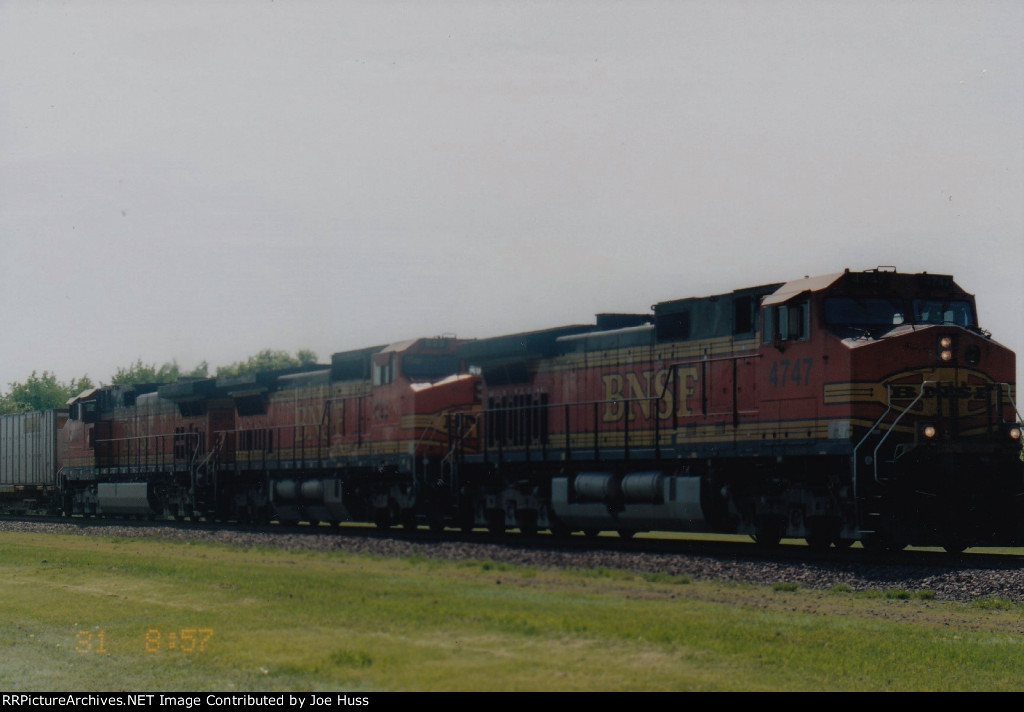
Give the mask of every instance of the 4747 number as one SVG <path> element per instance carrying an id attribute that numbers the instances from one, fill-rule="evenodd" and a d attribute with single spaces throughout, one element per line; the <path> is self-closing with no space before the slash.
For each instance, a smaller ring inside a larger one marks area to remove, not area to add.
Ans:
<path id="1" fill-rule="evenodd" d="M 768 381 L 771 385 L 781 387 L 789 385 L 809 385 L 813 361 L 810 357 L 800 359 L 781 359 L 772 363 L 769 370 Z"/>

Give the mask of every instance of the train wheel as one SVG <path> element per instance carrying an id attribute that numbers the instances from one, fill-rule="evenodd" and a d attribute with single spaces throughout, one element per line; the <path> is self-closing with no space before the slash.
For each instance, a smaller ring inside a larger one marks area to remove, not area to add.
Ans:
<path id="1" fill-rule="evenodd" d="M 878 534 L 873 534 L 864 538 L 861 543 L 864 549 L 873 552 L 885 552 L 888 548 L 888 540 Z"/>
<path id="2" fill-rule="evenodd" d="M 635 530 L 627 529 L 619 529 L 618 532 L 619 537 L 625 539 L 630 539 L 635 536 L 636 532 Z"/>
<path id="3" fill-rule="evenodd" d="M 754 540 L 759 546 L 767 548 L 773 548 L 779 545 L 784 533 L 784 528 L 782 524 L 772 519 L 764 519 L 755 526 Z"/>
<path id="4" fill-rule="evenodd" d="M 599 536 L 601 530 L 596 528 L 587 528 L 583 530 L 586 537 L 591 538 L 595 538 Z"/>
<path id="5" fill-rule="evenodd" d="M 809 531 L 806 540 L 807 544 L 809 548 L 817 552 L 823 552 L 828 550 L 832 544 L 836 541 L 841 530 L 841 522 L 825 519 L 817 518 L 808 522 Z"/>
<path id="6" fill-rule="evenodd" d="M 551 535 L 557 538 L 566 538 L 571 536 L 572 532 L 570 529 L 560 522 L 553 522 L 550 527 Z"/>
<path id="7" fill-rule="evenodd" d="M 942 547 L 948 554 L 960 554 L 969 546 L 966 542 L 960 539 L 953 539 L 944 543 Z"/>
<path id="8" fill-rule="evenodd" d="M 754 534 L 753 539 L 758 546 L 765 548 L 774 548 L 780 545 L 782 537 L 776 533 L 765 531 Z"/>
<path id="9" fill-rule="evenodd" d="M 827 537 L 816 535 L 811 535 L 806 538 L 806 542 L 809 548 L 815 551 L 820 552 L 827 551 L 833 542 Z"/>
<path id="10" fill-rule="evenodd" d="M 862 540 L 862 545 L 866 550 L 877 553 L 886 552 L 897 552 L 906 548 L 907 544 L 896 540 L 888 535 L 876 533 L 868 536 Z"/>
<path id="11" fill-rule="evenodd" d="M 503 535 L 505 532 L 505 514 L 503 510 L 497 509 L 488 511 L 487 516 L 487 528 L 492 535 Z"/>
<path id="12" fill-rule="evenodd" d="M 414 531 L 419 527 L 415 510 L 412 509 L 402 510 L 401 519 L 402 527 L 407 530 Z"/>
<path id="13" fill-rule="evenodd" d="M 446 520 L 446 514 L 447 510 L 437 501 L 431 501 L 427 503 L 426 512 L 427 523 L 431 531 L 435 533 L 439 533 L 443 531 L 447 525 Z"/>
<path id="14" fill-rule="evenodd" d="M 521 511 L 517 512 L 517 519 L 518 527 L 521 533 L 527 536 L 532 536 L 537 534 L 538 529 L 536 512 L 532 511 Z"/>
<path id="15" fill-rule="evenodd" d="M 427 515 L 427 520 L 430 530 L 435 533 L 441 533 L 446 527 L 446 521 L 442 510 L 437 505 L 428 506 Z"/>

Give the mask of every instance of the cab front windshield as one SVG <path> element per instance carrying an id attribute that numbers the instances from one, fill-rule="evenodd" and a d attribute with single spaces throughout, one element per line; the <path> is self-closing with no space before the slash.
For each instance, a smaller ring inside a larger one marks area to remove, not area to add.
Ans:
<path id="1" fill-rule="evenodd" d="M 914 322 L 918 324 L 934 324 L 967 326 L 974 326 L 973 316 L 970 303 L 965 301 L 951 301 L 918 299 L 913 301 L 914 317 Z"/>
<path id="2" fill-rule="evenodd" d="M 914 299 L 909 306 L 902 299 L 881 297 L 833 297 L 824 300 L 825 321 L 831 326 L 879 327 L 900 325 L 906 323 L 956 325 L 967 327 L 975 326 L 970 302 L 961 300 Z"/>
<path id="3" fill-rule="evenodd" d="M 903 324 L 905 320 L 904 308 L 901 300 L 871 297 L 851 298 L 825 298 L 824 305 L 826 322 L 833 326 L 889 326 Z"/>

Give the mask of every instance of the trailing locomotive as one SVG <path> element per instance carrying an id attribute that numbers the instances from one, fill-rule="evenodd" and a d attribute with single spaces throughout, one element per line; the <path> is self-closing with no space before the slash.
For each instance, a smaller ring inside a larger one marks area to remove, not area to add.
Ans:
<path id="1" fill-rule="evenodd" d="M 633 533 L 651 530 L 744 533 L 769 546 L 785 538 L 802 538 L 815 548 L 862 543 L 877 550 L 929 544 L 957 552 L 970 545 L 1024 545 L 1024 480 L 1013 354 L 980 328 L 973 298 L 946 275 L 908 274 L 880 268 L 746 288 L 712 296 L 657 303 L 649 314 L 599 314 L 595 322 L 479 340 L 423 339 L 335 354 L 329 365 L 294 371 L 95 389 L 71 399 L 68 413 L 36 414 L 52 442 L 26 447 L 22 431 L 0 420 L 0 501 L 25 509 L 29 500 L 72 515 L 176 516 L 239 521 L 374 522 L 379 525 L 535 530 Z M 8 469 L 9 450 L 53 449 L 53 462 L 26 476 L 24 467 Z"/>

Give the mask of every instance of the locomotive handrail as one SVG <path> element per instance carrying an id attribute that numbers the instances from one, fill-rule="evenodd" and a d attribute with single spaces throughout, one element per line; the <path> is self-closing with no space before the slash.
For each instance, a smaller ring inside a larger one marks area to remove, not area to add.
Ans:
<path id="1" fill-rule="evenodd" d="M 928 380 L 923 380 L 920 385 L 920 391 L 913 401 L 905 407 L 891 424 L 873 451 L 873 464 L 875 482 L 878 482 L 878 452 L 890 434 L 894 431 L 895 427 L 906 413 L 911 410 L 918 401 L 924 396 L 925 386 L 928 384 L 938 384 L 938 381 Z M 888 398 L 890 401 L 890 411 L 892 395 L 891 383 L 887 387 Z"/>
<path id="2" fill-rule="evenodd" d="M 763 354 L 757 350 L 751 350 L 753 351 L 735 353 L 727 355 L 711 356 L 704 356 L 692 359 L 679 361 L 674 361 L 668 364 L 669 368 L 688 365 L 693 365 L 703 363 L 725 361 L 732 361 L 753 358 L 762 358 Z"/>
<path id="3" fill-rule="evenodd" d="M 875 421 L 862 438 L 854 447 L 853 454 L 855 468 L 854 475 L 854 484 L 856 481 L 857 452 L 868 438 L 878 427 L 887 416 L 892 409 L 891 398 L 891 386 L 888 386 L 889 391 L 888 395 L 889 401 L 887 408 L 879 418 Z"/>
<path id="4" fill-rule="evenodd" d="M 205 465 L 214 455 L 220 449 L 222 441 L 219 437 L 214 437 L 214 443 L 212 448 L 207 453 L 203 460 L 197 464 L 193 464 L 193 468 L 197 470 L 199 468 Z M 193 457 L 193 463 L 195 463 L 195 457 Z M 198 454 L 198 446 L 196 451 Z"/>
<path id="5" fill-rule="evenodd" d="M 668 367 L 671 374 L 671 379 L 666 379 L 659 398 L 663 399 L 668 390 L 670 380 L 674 400 L 678 400 L 678 374 L 680 366 L 699 365 L 703 366 L 710 363 L 725 362 L 732 362 L 732 383 L 733 387 L 732 400 L 732 409 L 733 427 L 739 427 L 739 415 L 750 415 L 757 414 L 759 410 L 740 410 L 737 389 L 738 381 L 737 364 L 740 360 L 763 358 L 763 354 L 757 349 L 754 350 L 726 355 L 710 356 L 706 353 L 695 359 L 671 362 Z M 708 413 L 707 408 L 708 397 L 705 391 L 707 380 L 705 371 L 703 367 L 700 381 L 702 385 L 701 406 L 701 414 L 705 416 L 712 415 L 726 415 L 726 412 Z M 678 429 L 679 425 L 677 412 L 673 408 L 673 428 Z"/>
<path id="6" fill-rule="evenodd" d="M 437 433 L 441 432 L 435 424 L 441 418 L 449 419 L 453 415 L 453 411 L 440 411 L 431 415 L 431 419 L 421 431 L 420 435 L 413 449 L 414 452 L 418 451 L 420 445 L 426 441 L 426 437 L 428 433 Z M 444 464 L 453 462 L 456 449 L 456 445 L 452 438 L 450 424 L 447 432 L 448 442 L 448 449 L 440 461 L 441 466 L 443 471 Z M 419 475 L 416 472 L 416 458 L 413 459 L 414 476 Z M 459 441 L 463 439 L 460 436 Z"/>
<path id="7" fill-rule="evenodd" d="M 418 450 L 419 446 L 425 441 L 428 433 L 440 432 L 436 425 L 436 421 L 443 417 L 447 418 L 450 415 L 455 414 L 451 411 L 440 411 L 432 414 L 429 422 L 422 429 L 419 437 L 414 447 L 414 450 Z"/>
<path id="8" fill-rule="evenodd" d="M 654 403 L 663 400 L 664 390 L 662 395 L 626 398 L 610 398 L 543 404 L 531 403 L 519 405 L 499 405 L 478 410 L 467 410 L 453 411 L 452 415 L 460 415 L 472 417 L 479 423 L 479 419 L 491 413 L 499 413 L 504 414 L 522 412 L 550 411 L 555 408 L 576 409 L 589 406 L 596 410 L 601 405 L 622 405 L 626 407 L 634 403 Z M 501 433 L 492 434 L 501 460 L 503 447 L 508 444 L 514 446 L 522 444 L 528 454 L 533 440 L 539 440 L 540 447 L 546 452 L 549 433 L 541 432 L 537 437 L 527 436 L 523 443 L 508 443 L 509 436 Z M 477 436 L 481 438 L 481 448 L 485 458 L 488 454 L 491 435 L 485 419 Z M 622 429 L 626 434 L 626 451 L 628 452 L 629 419 L 625 418 L 622 424 Z M 655 448 L 660 448 L 660 437 L 658 433 L 658 419 L 654 418 L 656 435 Z M 593 434 L 595 438 L 601 433 L 596 416 Z M 566 440 L 567 451 L 572 452 L 567 433 Z M 598 446 L 595 441 L 595 457 Z"/>
<path id="9" fill-rule="evenodd" d="M 450 465 L 454 462 L 457 451 L 462 447 L 464 456 L 464 447 L 466 439 L 472 437 L 473 432 L 478 434 L 479 419 L 475 413 L 472 418 L 465 418 L 472 421 L 468 428 L 463 428 L 461 423 L 465 415 L 474 411 L 458 412 L 447 411 L 442 413 L 436 413 L 422 433 L 417 443 L 417 447 L 424 442 L 427 432 L 440 432 L 434 425 L 434 421 L 443 416 L 448 422 L 447 430 L 448 444 L 448 450 L 440 461 L 442 469 L 446 462 Z M 451 420 L 453 416 L 459 423 L 459 429 L 456 436 L 452 436 Z"/>
<path id="10" fill-rule="evenodd" d="M 918 394 L 899 414 L 889 427 L 873 451 L 872 459 L 873 473 L 875 482 L 879 482 L 878 473 L 878 452 L 895 427 L 906 413 L 910 411 L 923 396 L 927 385 L 938 385 L 940 381 L 930 380 L 923 380 L 920 385 L 920 390 Z M 886 410 L 872 426 L 854 448 L 853 455 L 853 486 L 856 493 L 858 461 L 857 452 L 861 446 L 878 427 L 893 408 L 892 399 L 892 387 L 889 383 L 887 390 L 888 405 Z M 1021 420 L 1021 415 L 1013 398 L 1010 384 L 1006 382 L 995 384 L 1006 389 L 1007 398 L 1013 408 L 1018 420 Z"/>
<path id="11" fill-rule="evenodd" d="M 858 482 L 858 474 L 859 464 L 858 451 L 863 444 L 867 439 L 878 427 L 887 416 L 892 409 L 891 396 L 891 387 L 890 385 L 888 399 L 889 403 L 886 409 L 883 413 L 868 430 L 859 442 L 854 446 L 852 456 L 852 469 L 851 476 L 854 495 L 854 503 L 855 509 L 859 509 L 857 504 Z M 859 522 L 859 511 L 854 514 Z"/>
<path id="12" fill-rule="evenodd" d="M 758 358 L 762 355 L 756 351 L 741 354 L 674 362 L 669 367 L 670 376 L 653 394 L 633 397 L 603 398 L 556 403 L 527 403 L 519 405 L 508 404 L 482 408 L 451 411 L 452 416 L 468 416 L 478 422 L 480 428 L 481 446 L 485 458 L 492 443 L 497 448 L 500 461 L 504 444 L 522 445 L 529 454 L 531 443 L 529 439 L 521 443 L 507 443 L 509 437 L 501 432 L 491 433 L 493 429 L 501 430 L 501 426 L 493 424 L 489 427 L 487 422 L 479 423 L 479 419 L 490 414 L 509 414 L 542 410 L 565 409 L 567 419 L 569 409 L 579 413 L 582 409 L 613 405 L 629 409 L 634 404 L 648 404 L 653 410 L 658 408 L 658 404 L 666 401 L 667 393 L 676 394 L 678 367 L 690 363 L 729 362 L 736 363 L 741 360 Z M 663 442 L 661 417 L 652 416 L 654 435 L 655 456 L 660 458 Z M 714 414 L 725 416 L 731 414 L 735 427 L 740 416 L 756 414 L 758 410 L 739 410 L 735 392 L 733 398 L 733 410 Z M 596 438 L 608 428 L 602 429 L 595 414 L 592 434 L 595 439 L 593 446 L 596 459 L 600 448 Z M 624 417 L 619 427 L 625 434 L 624 448 L 628 460 L 630 420 Z M 678 429 L 678 409 L 672 408 L 672 429 Z M 539 436 L 542 449 L 546 443 L 543 432 Z M 565 447 L 570 455 L 572 447 L 567 438 Z M 433 420 L 426 428 L 433 428 Z"/>
<path id="13" fill-rule="evenodd" d="M 1013 398 L 1011 386 L 1008 382 L 1000 382 L 995 385 L 1005 387 L 1006 391 L 1006 396 L 1016 416 L 1018 423 L 1023 420 L 1017 405 Z"/>
<path id="14" fill-rule="evenodd" d="M 102 458 L 113 461 L 117 458 L 122 458 L 128 462 L 124 466 L 137 467 L 145 462 L 146 465 L 154 465 L 158 468 L 164 468 L 169 462 L 188 460 L 190 468 L 201 446 L 202 434 L 198 430 L 173 433 L 160 433 L 112 438 L 104 438 L 95 440 L 97 465 L 101 467 L 119 467 L 123 465 L 102 464 L 98 461 Z M 127 451 L 115 453 L 111 451 L 103 455 L 98 454 L 99 445 L 113 445 L 123 443 L 127 445 Z M 152 452 L 148 446 L 150 442 L 160 443 L 171 438 L 172 444 L 169 458 L 165 448 L 158 446 Z M 147 445 L 145 449 L 138 448 L 132 451 L 132 442 L 144 441 Z M 178 439 L 184 441 L 182 457 L 177 455 Z M 191 452 L 187 452 L 189 439 L 195 441 L 195 447 Z M 133 454 L 136 459 L 133 464 Z"/>
<path id="15" fill-rule="evenodd" d="M 655 408 L 657 403 L 665 402 L 668 395 L 678 398 L 678 372 L 680 367 L 713 363 L 737 363 L 741 361 L 763 358 L 763 354 L 756 350 L 711 356 L 706 354 L 690 359 L 672 360 L 666 365 L 671 377 L 665 379 L 653 394 L 636 397 L 604 398 L 540 405 L 533 403 L 518 405 L 496 405 L 482 409 L 453 411 L 452 415 L 467 415 L 476 419 L 489 413 L 503 413 L 532 412 L 539 408 L 549 409 L 555 407 L 575 409 L 605 405 L 618 405 L 628 408 L 634 404 L 648 404 Z M 741 415 L 757 414 L 757 410 L 741 410 L 735 393 L 733 393 L 733 409 L 713 415 L 732 415 L 734 427 Z M 503 441 L 502 433 L 490 434 L 485 422 L 482 431 L 482 446 L 486 452 L 489 438 L 494 437 L 500 452 Z M 659 432 L 660 418 L 654 417 L 655 437 L 654 449 L 660 453 L 661 437 Z M 672 413 L 672 429 L 678 428 L 678 412 L 674 407 Z M 629 421 L 625 418 L 621 427 L 628 433 Z M 601 431 L 595 422 L 594 435 Z M 426 428 L 433 428 L 433 420 Z M 732 382 L 736 386 L 735 374 Z M 628 434 L 626 448 L 628 453 Z M 529 448 L 528 442 L 524 445 Z"/>
<path id="16" fill-rule="evenodd" d="M 319 423 L 293 424 L 252 427 L 238 427 L 214 431 L 214 436 L 225 436 L 219 439 L 224 445 L 224 452 L 232 457 L 230 461 L 237 464 L 237 455 L 238 451 L 249 452 L 258 451 L 262 454 L 259 461 L 262 466 L 267 466 L 268 459 L 272 465 L 275 461 L 279 467 L 282 460 L 300 461 L 304 462 L 309 459 L 320 461 L 330 458 L 330 436 L 329 425 L 322 417 Z M 254 442 L 252 447 L 240 445 L 241 438 L 236 437 L 230 450 L 226 447 L 230 435 L 239 436 L 244 433 L 265 432 L 272 436 L 275 432 L 282 433 L 292 431 L 291 458 L 282 458 L 282 453 L 287 449 L 282 445 L 283 440 L 278 438 L 276 445 L 272 437 L 265 442 Z M 309 429 L 314 429 L 316 436 L 314 444 L 307 444 L 306 440 Z M 306 448 L 315 448 L 315 458 L 306 458 L 310 454 Z M 274 453 L 273 457 L 267 458 L 267 452 Z M 327 450 L 327 458 L 324 458 L 324 446 Z M 328 426 L 325 438 L 325 426 Z"/>
<path id="17" fill-rule="evenodd" d="M 872 425 L 858 443 L 853 447 L 851 475 L 853 490 L 855 494 L 855 507 L 858 490 L 858 476 L 859 464 L 858 451 L 866 441 L 878 428 L 893 409 L 892 398 L 892 387 L 890 383 L 887 387 L 887 408 Z M 882 443 L 903 415 L 908 410 L 923 396 L 925 384 L 934 382 L 930 381 L 922 381 L 920 393 L 914 400 L 897 418 L 890 427 L 882 441 Z M 881 443 L 873 452 L 872 461 L 874 480 L 878 483 L 877 453 Z"/>

